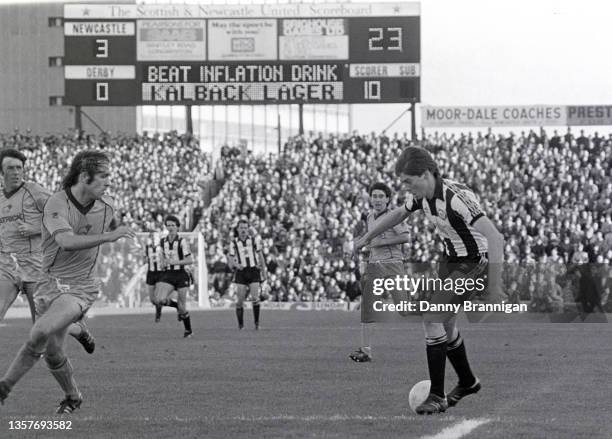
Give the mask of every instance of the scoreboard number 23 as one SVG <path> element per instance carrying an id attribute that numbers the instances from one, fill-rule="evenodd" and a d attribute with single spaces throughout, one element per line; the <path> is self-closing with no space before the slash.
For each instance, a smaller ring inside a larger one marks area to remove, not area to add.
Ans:
<path id="1" fill-rule="evenodd" d="M 370 51 L 380 51 L 384 50 L 397 51 L 402 51 L 402 27 L 390 27 L 384 28 L 382 27 L 368 28 L 368 45 Z"/>

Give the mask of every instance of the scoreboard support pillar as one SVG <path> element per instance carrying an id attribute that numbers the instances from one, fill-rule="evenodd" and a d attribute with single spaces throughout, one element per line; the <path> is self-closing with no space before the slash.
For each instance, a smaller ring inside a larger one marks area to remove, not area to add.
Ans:
<path id="1" fill-rule="evenodd" d="M 189 135 L 193 135 L 193 125 L 192 110 L 192 106 L 190 105 L 185 106 L 186 112 L 185 110 L 186 118 L 186 131 Z"/>
<path id="2" fill-rule="evenodd" d="M 304 133 L 303 114 L 303 108 L 304 104 L 303 103 L 299 103 L 298 105 L 298 109 L 299 129 L 299 135 L 303 135 Z"/>
<path id="3" fill-rule="evenodd" d="M 279 159 L 281 156 L 281 121 L 280 112 L 278 112 L 277 115 L 277 135 L 278 133 L 277 140 L 278 153 Z"/>
<path id="4" fill-rule="evenodd" d="M 412 142 L 416 142 L 417 138 L 416 129 L 416 106 L 415 102 L 410 103 L 411 121 L 411 138 Z"/>
<path id="5" fill-rule="evenodd" d="M 82 131 L 82 113 L 81 106 L 78 105 L 74 107 L 75 120 L 74 123 L 75 129 L 79 131 L 79 132 Z"/>

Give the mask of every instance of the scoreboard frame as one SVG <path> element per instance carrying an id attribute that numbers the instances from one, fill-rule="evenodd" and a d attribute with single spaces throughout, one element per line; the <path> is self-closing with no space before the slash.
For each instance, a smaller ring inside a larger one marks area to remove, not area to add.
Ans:
<path id="1" fill-rule="evenodd" d="M 281 104 L 413 103 L 420 101 L 420 3 L 386 3 L 203 5 L 64 4 L 64 27 L 65 105 L 85 106 Z"/>

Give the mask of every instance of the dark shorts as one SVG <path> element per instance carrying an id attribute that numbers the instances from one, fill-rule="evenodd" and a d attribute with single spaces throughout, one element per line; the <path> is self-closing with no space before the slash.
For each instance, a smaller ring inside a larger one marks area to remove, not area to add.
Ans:
<path id="1" fill-rule="evenodd" d="M 374 294 L 374 283 L 376 279 L 389 279 L 393 279 L 397 276 L 403 277 L 406 273 L 403 262 L 399 261 L 397 262 L 378 262 L 368 263 L 364 274 L 361 279 L 362 285 L 361 318 L 361 323 L 371 323 L 380 320 L 384 313 L 374 311 L 374 301 L 386 300 L 386 296 L 390 295 L 394 303 L 396 304 L 409 299 L 408 293 L 402 290 L 390 289 L 385 289 L 385 296 Z"/>
<path id="2" fill-rule="evenodd" d="M 147 271 L 146 280 L 146 284 L 150 286 L 154 286 L 159 280 L 161 276 L 162 272 L 154 271 Z"/>
<path id="3" fill-rule="evenodd" d="M 457 304 L 461 305 L 469 300 L 475 300 L 486 297 L 487 287 L 488 261 L 485 254 L 481 257 L 471 258 L 446 258 L 440 262 L 438 273 L 438 278 L 442 283 L 444 287 L 442 289 L 436 288 L 432 293 L 429 300 L 429 304 Z M 453 315 L 443 312 L 434 311 L 425 313 L 427 314 L 447 317 Z"/>
<path id="4" fill-rule="evenodd" d="M 163 282 L 172 285 L 175 289 L 186 288 L 191 285 L 191 278 L 189 274 L 186 270 L 176 270 L 174 271 L 168 271 L 162 272 L 159 278 L 158 282 Z"/>
<path id="5" fill-rule="evenodd" d="M 248 267 L 244 269 L 236 271 L 234 278 L 234 283 L 244 285 L 249 285 L 252 283 L 260 283 L 261 279 L 260 270 L 255 267 Z"/>

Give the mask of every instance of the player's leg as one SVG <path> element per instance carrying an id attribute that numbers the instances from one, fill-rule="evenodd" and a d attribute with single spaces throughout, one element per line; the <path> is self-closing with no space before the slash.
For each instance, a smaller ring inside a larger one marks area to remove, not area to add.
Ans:
<path id="1" fill-rule="evenodd" d="M 370 337 L 374 324 L 373 296 L 372 283 L 372 277 L 371 272 L 373 267 L 372 264 L 368 264 L 361 280 L 362 292 L 361 304 L 360 308 L 361 314 L 360 330 L 361 338 L 361 346 L 349 355 L 349 358 L 356 362 L 369 362 L 372 358 L 372 353 L 370 341 Z"/>
<path id="2" fill-rule="evenodd" d="M 154 301 L 153 302 L 156 307 L 156 321 L 158 321 L 157 316 L 161 317 L 161 308 L 165 303 L 168 297 L 174 289 L 173 285 L 164 281 L 158 282 L 155 285 Z M 159 314 L 157 310 L 158 310 L 159 308 Z"/>
<path id="3" fill-rule="evenodd" d="M 44 353 L 48 341 L 50 336 L 64 330 L 72 323 L 79 319 L 83 312 L 79 303 L 74 300 L 71 296 L 64 294 L 57 297 L 44 312 L 31 329 L 29 338 L 19 351 L 3 377 L 0 381 L 0 401 L 6 398 L 9 392 L 14 386 L 36 363 Z"/>
<path id="4" fill-rule="evenodd" d="M 60 403 L 57 409 L 56 413 L 61 414 L 66 413 L 70 413 L 79 407 L 82 402 L 82 397 L 73 376 L 73 369 L 71 364 L 64 352 L 64 342 L 68 327 L 50 336 L 47 345 L 45 353 L 45 360 L 50 371 L 64 392 L 65 397 Z"/>
<path id="5" fill-rule="evenodd" d="M 472 372 L 463 339 L 456 326 L 456 315 L 443 324 L 448 337 L 447 356 L 459 378 L 458 384 L 447 396 L 449 406 L 454 406 L 464 397 L 478 392 L 481 388 L 481 384 Z"/>
<path id="6" fill-rule="evenodd" d="M 171 296 L 172 292 L 173 291 L 177 289 L 177 286 L 174 278 L 171 279 L 167 277 L 164 283 L 169 284 L 171 284 L 173 288 L 164 298 L 159 301 L 159 305 L 163 307 L 164 306 L 175 308 L 178 312 L 179 304 L 178 306 L 178 301 L 173 299 Z"/>
<path id="7" fill-rule="evenodd" d="M 260 286 L 261 286 L 260 282 L 253 282 L 248 285 L 250 295 L 252 300 L 253 313 L 254 321 L 254 326 L 255 330 L 259 330 L 260 312 Z"/>
<path id="8" fill-rule="evenodd" d="M 178 320 L 183 322 L 185 332 L 184 333 L 184 337 L 187 338 L 191 336 L 193 332 L 192 331 L 190 316 L 187 310 L 186 301 L 187 303 L 187 297 L 188 287 L 184 287 L 177 289 L 178 297 L 177 305 L 178 305 L 177 309 L 179 318 Z"/>
<path id="9" fill-rule="evenodd" d="M 68 333 L 79 342 L 87 353 L 92 354 L 95 350 L 95 339 L 93 335 L 89 329 L 86 325 L 83 319 L 80 320 L 70 325 L 68 329 Z"/>
<path id="10" fill-rule="evenodd" d="M 426 400 L 419 406 L 416 409 L 417 414 L 428 414 L 444 412 L 448 406 L 444 389 L 444 384 L 447 344 L 447 337 L 443 323 L 431 318 L 427 313 L 424 317 L 423 325 L 425 332 L 427 362 L 431 385 L 430 392 Z"/>
<path id="11" fill-rule="evenodd" d="M 247 286 L 243 284 L 236 283 L 236 314 L 238 322 L 239 329 L 243 329 L 244 325 L 244 302 L 246 298 L 247 292 Z"/>
<path id="12" fill-rule="evenodd" d="M 385 279 L 389 278 L 393 279 L 402 278 L 406 275 L 406 270 L 403 262 L 396 262 L 392 263 L 380 264 L 384 266 Z M 409 302 L 411 298 L 408 291 L 401 288 L 392 288 L 390 292 L 393 301 L 395 305 L 398 305 Z M 397 313 L 403 317 L 410 315 L 410 311 L 399 311 Z"/>
<path id="13" fill-rule="evenodd" d="M 34 298 L 35 293 L 37 288 L 40 283 L 36 282 L 24 281 L 21 287 L 23 294 L 25 295 L 28 302 L 31 314 L 31 318 L 33 323 L 35 322 L 36 318 L 36 310 Z"/>
<path id="14" fill-rule="evenodd" d="M 147 290 L 150 301 L 153 305 L 155 309 L 155 322 L 159 322 L 161 318 L 162 306 L 157 303 L 155 291 L 156 291 L 156 287 L 155 284 L 151 284 L 147 283 Z"/>
<path id="15" fill-rule="evenodd" d="M 13 303 L 17 297 L 19 292 L 17 285 L 14 281 L 8 280 L 0 280 L 0 321 L 2 321 L 8 310 Z"/>

